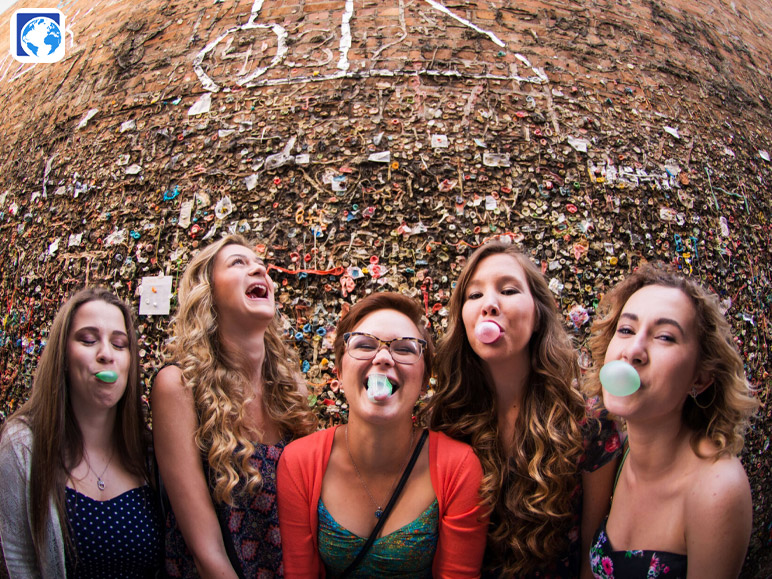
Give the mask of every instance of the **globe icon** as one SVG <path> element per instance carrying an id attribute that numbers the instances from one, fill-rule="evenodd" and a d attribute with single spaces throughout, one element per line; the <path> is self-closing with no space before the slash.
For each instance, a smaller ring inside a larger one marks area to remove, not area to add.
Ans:
<path id="1" fill-rule="evenodd" d="M 59 25 L 50 18 L 41 16 L 33 19 L 26 23 L 22 28 L 20 42 L 29 55 L 39 58 L 44 58 L 54 53 L 60 47 L 62 40 L 62 33 Z"/>

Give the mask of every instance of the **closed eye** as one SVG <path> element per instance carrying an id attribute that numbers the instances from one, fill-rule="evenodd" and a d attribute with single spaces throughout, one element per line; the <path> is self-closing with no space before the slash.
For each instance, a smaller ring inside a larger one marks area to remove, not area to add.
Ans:
<path id="1" fill-rule="evenodd" d="M 393 349 L 398 353 L 402 353 L 407 354 L 414 353 L 416 352 L 416 348 L 414 346 L 410 345 L 406 345 L 402 346 L 398 346 Z"/>
<path id="2" fill-rule="evenodd" d="M 519 289 L 517 288 L 505 288 L 500 292 L 504 295 L 515 295 L 521 293 Z"/>
<path id="3" fill-rule="evenodd" d="M 477 291 L 473 292 L 472 292 L 467 296 L 467 300 L 476 299 L 478 299 L 482 297 L 482 293 Z"/>

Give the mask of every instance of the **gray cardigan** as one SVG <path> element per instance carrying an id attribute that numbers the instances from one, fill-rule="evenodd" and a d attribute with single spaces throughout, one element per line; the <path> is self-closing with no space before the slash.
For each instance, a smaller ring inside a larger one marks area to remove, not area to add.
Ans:
<path id="1" fill-rule="evenodd" d="M 0 478 L 2 485 L 0 492 L 0 532 L 7 569 L 11 578 L 61 578 L 66 576 L 64 548 L 61 528 L 58 514 L 53 499 L 50 503 L 49 516 L 46 527 L 46 538 L 41 560 L 37 561 L 32 539 L 31 520 L 30 481 L 32 433 L 26 424 L 20 419 L 9 419 L 0 438 Z"/>

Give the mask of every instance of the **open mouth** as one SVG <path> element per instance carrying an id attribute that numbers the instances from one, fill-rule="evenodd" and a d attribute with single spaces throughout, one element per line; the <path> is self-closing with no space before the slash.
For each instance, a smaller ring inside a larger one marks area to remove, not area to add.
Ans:
<path id="1" fill-rule="evenodd" d="M 400 387 L 400 383 L 395 378 L 378 374 L 370 374 L 364 381 L 363 385 L 371 399 L 382 400 L 392 397 Z"/>
<path id="2" fill-rule="evenodd" d="M 247 297 L 251 299 L 265 299 L 268 294 L 268 288 L 266 284 L 262 283 L 256 283 L 249 286 L 246 292 Z"/>

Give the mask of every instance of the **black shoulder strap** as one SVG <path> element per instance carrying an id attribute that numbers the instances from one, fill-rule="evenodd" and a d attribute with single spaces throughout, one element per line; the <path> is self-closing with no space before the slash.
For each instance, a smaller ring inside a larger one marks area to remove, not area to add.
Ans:
<path id="1" fill-rule="evenodd" d="M 352 562 L 343 572 L 340 577 L 342 579 L 349 576 L 360 564 L 373 544 L 384 525 L 389 515 L 401 493 L 417 460 L 427 436 L 428 437 L 429 431 L 425 429 L 422 434 L 404 471 L 389 501 L 377 523 L 367 540 Z"/>

